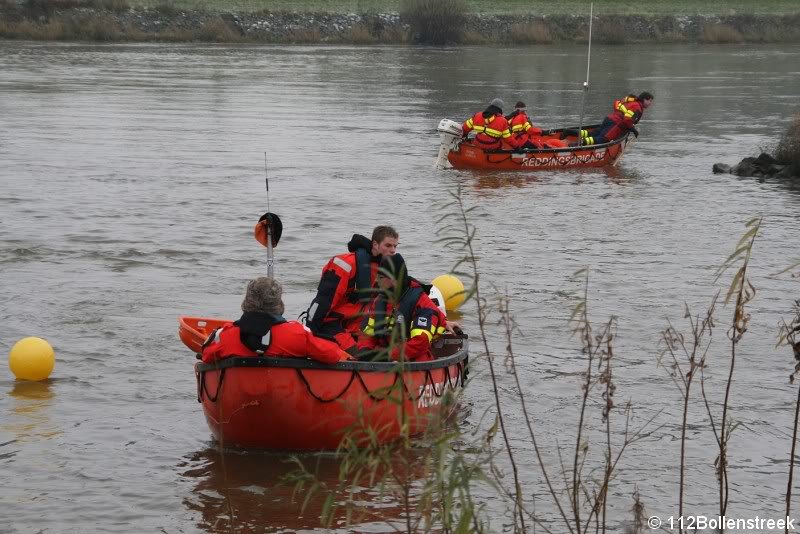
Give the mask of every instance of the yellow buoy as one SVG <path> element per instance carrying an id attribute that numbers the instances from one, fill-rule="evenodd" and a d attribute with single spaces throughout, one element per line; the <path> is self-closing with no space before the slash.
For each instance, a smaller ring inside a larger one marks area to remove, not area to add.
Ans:
<path id="1" fill-rule="evenodd" d="M 37 381 L 47 379 L 50 375 L 54 367 L 55 361 L 55 356 L 53 348 L 46 340 L 36 337 L 28 337 L 20 340 L 11 348 L 9 355 L 9 367 L 13 374 L 19 379 Z"/>
<path id="2" fill-rule="evenodd" d="M 440 290 L 445 300 L 445 306 L 448 311 L 455 311 L 462 305 L 465 299 L 464 285 L 458 278 L 450 274 L 437 276 L 431 283 Z"/>

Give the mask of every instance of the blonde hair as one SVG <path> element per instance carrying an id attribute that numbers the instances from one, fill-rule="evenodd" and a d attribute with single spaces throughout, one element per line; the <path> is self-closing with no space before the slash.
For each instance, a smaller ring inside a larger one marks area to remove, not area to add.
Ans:
<path id="1" fill-rule="evenodd" d="M 275 315 L 282 315 L 284 311 L 284 305 L 282 301 L 282 286 L 272 278 L 268 277 L 260 277 L 252 280 L 248 283 L 245 296 L 241 306 L 242 312 L 252 312 L 269 313 Z"/>

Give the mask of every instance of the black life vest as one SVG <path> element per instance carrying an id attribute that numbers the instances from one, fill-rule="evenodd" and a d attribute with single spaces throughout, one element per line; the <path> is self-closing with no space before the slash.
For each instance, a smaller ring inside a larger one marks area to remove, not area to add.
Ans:
<path id="1" fill-rule="evenodd" d="M 348 300 L 352 303 L 361 302 L 366 302 L 371 298 L 373 289 L 372 270 L 371 263 L 374 261 L 371 254 L 372 246 L 372 241 L 364 236 L 359 234 L 354 234 L 348 244 L 348 251 L 355 253 L 355 275 L 351 281 L 350 285 L 353 290 L 348 296 Z"/>
<path id="2" fill-rule="evenodd" d="M 268 349 L 271 339 L 271 329 L 274 325 L 285 323 L 286 319 L 279 315 L 273 315 L 268 313 L 254 312 L 244 312 L 240 319 L 232 323 L 239 328 L 241 343 L 256 353 L 263 354 Z"/>
<path id="3" fill-rule="evenodd" d="M 403 331 L 405 338 L 408 338 L 410 333 L 410 319 L 413 314 L 415 306 L 421 295 L 426 290 L 422 287 L 409 287 L 403 294 L 393 312 L 391 317 L 387 322 L 386 315 L 387 303 L 386 298 L 383 294 L 379 296 L 375 306 L 375 319 L 374 336 L 386 339 L 391 335 L 393 329 L 398 323 L 402 324 Z"/>

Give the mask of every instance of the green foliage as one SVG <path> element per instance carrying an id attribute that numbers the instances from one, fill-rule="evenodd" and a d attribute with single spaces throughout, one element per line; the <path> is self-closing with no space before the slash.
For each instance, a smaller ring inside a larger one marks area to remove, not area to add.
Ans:
<path id="1" fill-rule="evenodd" d="M 466 21 L 467 5 L 464 0 L 402 0 L 401 15 L 410 25 L 416 41 L 424 44 L 441 45 L 460 42 L 465 28 Z"/>
<path id="2" fill-rule="evenodd" d="M 169 16 L 173 16 L 179 13 L 182 9 L 172 0 L 163 0 L 153 8 L 162 15 Z"/>
<path id="3" fill-rule="evenodd" d="M 131 7 L 127 0 L 84 0 L 83 5 L 99 10 L 106 10 L 114 12 L 121 12 L 129 10 Z"/>

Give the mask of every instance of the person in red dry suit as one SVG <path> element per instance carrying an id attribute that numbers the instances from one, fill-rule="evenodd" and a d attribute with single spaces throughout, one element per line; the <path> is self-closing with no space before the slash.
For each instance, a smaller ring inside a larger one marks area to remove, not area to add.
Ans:
<path id="1" fill-rule="evenodd" d="M 591 131 L 581 130 L 582 144 L 587 145 L 606 143 L 621 137 L 630 131 L 638 138 L 639 133 L 636 126 L 643 116 L 644 110 L 652 105 L 655 96 L 648 92 L 643 92 L 638 96 L 629 95 L 623 99 L 615 100 L 612 113 L 608 115 L 597 129 Z"/>
<path id="2" fill-rule="evenodd" d="M 473 142 L 479 147 L 485 149 L 499 149 L 503 148 L 503 140 L 510 141 L 511 133 L 508 122 L 502 113 L 503 101 L 495 97 L 483 112 L 478 112 L 472 117 L 466 120 L 462 126 L 463 136 L 465 139 L 470 132 L 475 131 L 476 135 Z"/>
<path id="3" fill-rule="evenodd" d="M 338 255 L 330 259 L 323 269 L 316 295 L 307 311 L 308 326 L 315 335 L 334 340 L 344 350 L 354 354 L 364 309 L 372 297 L 376 274 L 381 257 L 395 254 L 398 244 L 399 234 L 390 226 L 377 226 L 373 231 L 371 240 L 359 234 L 354 234 L 348 245 L 348 253 Z"/>
<path id="4" fill-rule="evenodd" d="M 427 294 L 431 286 L 425 286 L 407 275 L 404 258 L 399 254 L 383 257 L 377 278 L 381 290 L 370 302 L 366 317 L 362 323 L 362 334 L 358 341 L 359 359 L 385 359 L 388 355 L 392 360 L 425 361 L 434 359 L 430 349 L 432 340 L 446 332 L 447 328 L 446 316 Z M 384 354 L 391 346 L 391 354 Z"/>
<path id="5" fill-rule="evenodd" d="M 260 277 L 249 282 L 241 308 L 243 313 L 239 320 L 224 325 L 214 331 L 204 343 L 201 357 L 203 362 L 209 363 L 232 356 L 255 356 L 307 357 L 329 364 L 352 358 L 332 341 L 315 337 L 310 330 L 297 321 L 287 321 L 282 316 L 284 309 L 281 285 L 272 278 Z"/>
<path id="6" fill-rule="evenodd" d="M 518 101 L 515 105 L 515 110 L 510 114 L 506 116 L 510 126 L 511 136 L 508 143 L 515 149 L 529 148 L 539 148 L 543 147 L 540 137 L 543 133 L 541 129 L 533 126 L 527 113 L 526 105 L 522 101 Z"/>

